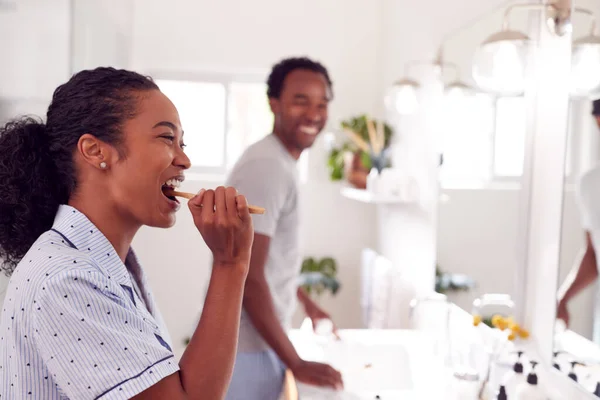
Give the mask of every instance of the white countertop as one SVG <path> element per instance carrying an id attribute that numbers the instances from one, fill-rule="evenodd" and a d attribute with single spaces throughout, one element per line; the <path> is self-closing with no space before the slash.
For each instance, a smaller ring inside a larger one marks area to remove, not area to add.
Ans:
<path id="1" fill-rule="evenodd" d="M 450 374 L 449 370 L 444 368 L 440 358 L 433 354 L 434 345 L 432 339 L 425 333 L 413 330 L 343 330 L 339 332 L 342 341 L 337 341 L 332 338 L 323 338 L 302 330 L 291 331 L 290 337 L 301 357 L 307 360 L 325 362 L 330 364 L 341 372 L 344 382 L 344 391 L 340 392 L 297 383 L 301 400 L 344 400 L 375 399 L 377 395 L 382 399 L 446 399 Z"/>

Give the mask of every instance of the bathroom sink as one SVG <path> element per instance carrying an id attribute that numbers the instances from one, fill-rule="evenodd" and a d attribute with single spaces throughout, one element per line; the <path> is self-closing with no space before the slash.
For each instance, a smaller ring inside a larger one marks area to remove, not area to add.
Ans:
<path id="1" fill-rule="evenodd" d="M 378 394 L 381 399 L 399 398 L 406 399 L 416 398 L 417 388 L 419 381 L 436 371 L 436 365 L 441 367 L 432 353 L 432 342 L 421 332 L 406 330 L 342 330 L 340 334 L 341 340 L 320 337 L 308 332 L 294 331 L 289 335 L 300 356 L 307 360 L 328 363 L 341 372 L 344 383 L 344 390 L 340 392 L 297 383 L 299 394 L 303 400 L 318 400 L 322 399 L 343 400 L 375 399 Z M 429 384 L 435 386 L 436 380 Z"/>

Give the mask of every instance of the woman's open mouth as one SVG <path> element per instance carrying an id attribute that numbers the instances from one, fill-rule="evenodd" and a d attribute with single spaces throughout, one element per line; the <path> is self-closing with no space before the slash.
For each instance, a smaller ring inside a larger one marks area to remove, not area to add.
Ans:
<path id="1" fill-rule="evenodd" d="M 168 199 L 173 202 L 179 203 L 175 196 L 174 196 L 169 193 L 180 187 L 182 180 L 177 178 L 172 178 L 168 180 L 161 186 L 161 191 L 164 196 Z"/>

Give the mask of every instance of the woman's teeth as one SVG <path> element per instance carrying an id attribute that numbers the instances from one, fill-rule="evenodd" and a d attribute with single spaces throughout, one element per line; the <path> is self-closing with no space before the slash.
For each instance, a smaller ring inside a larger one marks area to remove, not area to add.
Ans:
<path id="1" fill-rule="evenodd" d="M 169 179 L 171 180 L 167 180 L 163 186 L 169 187 L 175 189 L 180 187 L 181 183 L 182 182 L 176 179 Z"/>

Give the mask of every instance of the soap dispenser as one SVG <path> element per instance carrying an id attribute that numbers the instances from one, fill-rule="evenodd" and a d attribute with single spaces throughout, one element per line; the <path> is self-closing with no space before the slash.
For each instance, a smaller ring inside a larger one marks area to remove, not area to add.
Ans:
<path id="1" fill-rule="evenodd" d="M 513 370 L 507 373 L 504 379 L 503 385 L 505 388 L 507 395 L 509 399 L 514 399 L 516 394 L 517 387 L 522 383 L 526 382 L 526 378 L 524 374 L 524 367 L 521 361 L 521 356 L 523 355 L 523 351 L 516 352 L 517 356 L 517 360 L 513 366 Z"/>
<path id="2" fill-rule="evenodd" d="M 538 363 L 534 361 L 531 361 L 531 372 L 528 374 L 526 382 L 520 384 L 517 388 L 516 395 L 514 398 L 516 400 L 546 400 L 546 396 L 543 390 L 538 385 L 538 378 L 536 373 L 535 368 Z"/>
<path id="3" fill-rule="evenodd" d="M 576 382 L 578 382 L 578 378 L 575 372 L 575 366 L 580 364 L 576 361 L 572 361 L 570 362 L 571 368 L 571 370 L 568 375 L 569 378 Z"/>
<path id="4" fill-rule="evenodd" d="M 558 356 L 564 352 L 560 351 L 556 351 L 554 352 L 553 353 L 553 361 L 554 359 L 553 366 L 554 368 L 560 371 L 561 369 L 560 365 L 558 362 Z"/>
<path id="5" fill-rule="evenodd" d="M 497 394 L 496 400 L 506 400 L 508 399 L 505 387 L 504 385 L 501 385 Z"/>

